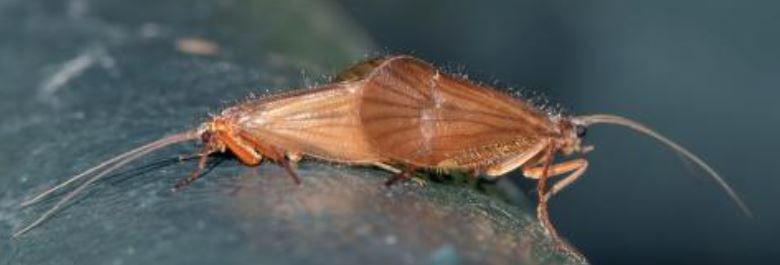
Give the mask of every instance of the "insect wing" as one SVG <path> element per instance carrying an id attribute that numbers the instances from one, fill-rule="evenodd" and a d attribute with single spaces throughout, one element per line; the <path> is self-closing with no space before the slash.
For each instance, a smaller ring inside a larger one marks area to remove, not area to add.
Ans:
<path id="1" fill-rule="evenodd" d="M 400 57 L 387 60 L 365 79 L 360 109 L 362 124 L 366 134 L 381 155 L 400 161 L 425 167 L 466 168 L 480 167 L 502 162 L 531 148 L 541 141 L 540 135 L 552 133 L 554 126 L 544 114 L 521 101 L 504 94 L 440 72 L 430 65 L 412 57 Z"/>
<path id="2" fill-rule="evenodd" d="M 332 161 L 341 162 L 351 162 L 376 161 L 375 153 L 369 145 L 362 133 L 359 118 L 357 114 L 358 106 L 356 99 L 358 91 L 354 84 L 341 83 L 328 85 L 313 90 L 309 93 L 296 93 L 292 96 L 254 102 L 250 102 L 243 106 L 239 116 L 235 118 L 240 128 L 260 140 L 286 151 L 297 152 Z"/>

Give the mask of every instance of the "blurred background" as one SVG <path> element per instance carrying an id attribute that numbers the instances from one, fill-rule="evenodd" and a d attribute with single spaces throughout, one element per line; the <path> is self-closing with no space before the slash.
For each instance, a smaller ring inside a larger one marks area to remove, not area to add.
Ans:
<path id="1" fill-rule="evenodd" d="M 612 113 L 639 120 L 690 148 L 723 174 L 754 211 L 755 219 L 747 219 L 714 182 L 650 139 L 621 128 L 593 127 L 586 140 L 597 148 L 587 156 L 592 165 L 586 175 L 551 201 L 551 215 L 561 234 L 584 253 L 593 264 L 777 264 L 780 260 L 780 214 L 777 210 L 779 179 L 775 170 L 780 131 L 780 74 L 780 5 L 776 1 L 672 0 L 649 1 L 409 0 L 317 0 L 284 2 L 231 0 L 182 2 L 174 1 L 44 1 L 0 0 L 0 128 L 0 167 L 8 177 L 0 179 L 0 231 L 5 235 L 41 211 L 29 211 L 22 217 L 14 206 L 32 190 L 40 190 L 69 173 L 160 135 L 190 127 L 218 109 L 263 88 L 296 87 L 312 84 L 365 57 L 407 52 L 478 81 L 506 88 L 534 90 L 573 114 Z M 37 250 L 59 250 L 65 258 L 105 262 L 103 250 L 123 261 L 154 261 L 159 264 L 172 260 L 169 250 L 193 243 L 193 253 L 214 253 L 211 243 L 229 247 L 233 260 L 252 261 L 255 249 L 240 249 L 242 239 L 227 237 L 244 229 L 223 213 L 205 210 L 232 203 L 233 197 L 220 189 L 186 193 L 191 203 L 173 202 L 163 193 L 188 166 L 153 172 L 134 186 L 111 185 L 69 210 L 87 216 L 66 216 L 45 231 L 69 242 L 48 240 L 43 233 L 18 245 L 0 240 L 0 247 L 15 249 L 1 260 L 62 264 Z M 194 189 L 221 187 L 235 180 L 214 177 L 196 184 Z M 532 197 L 534 183 L 513 172 L 510 177 Z M 192 49 L 171 43 L 195 36 Z M 218 175 L 238 176 L 234 167 L 220 167 Z M 146 248 L 158 250 L 148 257 L 130 256 Z M 95 235 L 110 235 L 125 239 L 123 243 Z M 205 262 L 210 259 L 192 259 L 169 263 Z M 73 226 L 96 234 L 73 232 Z M 191 149 L 181 149 L 166 154 L 175 155 Z M 111 224 L 125 227 L 118 232 Z M 108 207 L 91 207 L 99 202 Z"/>
<path id="2" fill-rule="evenodd" d="M 688 167 L 673 153 L 651 140 L 621 128 L 597 127 L 591 129 L 586 140 L 597 147 L 589 156 L 591 169 L 576 183 L 553 199 L 551 214 L 561 233 L 585 253 L 594 264 L 773 264 L 779 262 L 777 250 L 780 245 L 780 213 L 775 205 L 779 200 L 780 177 L 773 167 L 777 162 L 780 130 L 780 108 L 776 102 L 780 95 L 780 4 L 774 1 L 685 0 L 681 1 L 517 1 L 378 1 L 340 0 L 342 5 L 386 53 L 410 53 L 443 65 L 483 82 L 497 82 L 502 86 L 537 90 L 575 114 L 610 113 L 627 116 L 643 122 L 690 148 L 719 170 L 754 210 L 756 219 L 748 220 L 707 176 Z M 517 182 L 528 182 L 516 175 Z"/>

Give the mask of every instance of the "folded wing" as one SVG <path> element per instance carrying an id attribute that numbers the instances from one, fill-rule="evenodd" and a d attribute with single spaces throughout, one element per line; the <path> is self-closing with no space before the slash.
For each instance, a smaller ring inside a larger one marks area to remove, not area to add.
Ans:
<path id="1" fill-rule="evenodd" d="M 473 84 L 468 81 L 440 72 L 432 66 L 415 58 L 402 56 L 390 58 L 375 68 L 371 74 L 365 76 L 360 107 L 360 116 L 365 134 L 380 154 L 393 160 L 423 167 L 466 168 L 479 168 L 502 162 L 531 148 L 540 142 L 543 136 L 555 133 L 554 126 L 545 113 L 541 112 L 521 101 L 503 93 Z"/>

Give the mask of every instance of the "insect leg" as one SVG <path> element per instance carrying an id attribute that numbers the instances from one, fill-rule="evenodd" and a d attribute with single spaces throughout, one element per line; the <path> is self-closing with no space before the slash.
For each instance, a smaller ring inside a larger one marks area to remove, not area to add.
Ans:
<path id="1" fill-rule="evenodd" d="M 263 143 L 250 134 L 240 131 L 238 134 L 241 140 L 247 143 L 244 147 L 259 156 L 261 155 L 254 150 L 257 150 L 261 153 L 267 157 L 280 165 L 288 174 L 293 180 L 296 184 L 300 184 L 301 182 L 300 178 L 292 167 L 290 159 L 286 158 L 283 151 L 276 148 Z"/>
<path id="2" fill-rule="evenodd" d="M 415 179 L 413 177 L 413 173 L 415 169 L 414 166 L 408 166 L 405 170 L 401 170 L 401 172 L 395 174 L 389 179 L 385 182 L 385 185 L 389 187 L 401 180 Z"/>
<path id="3" fill-rule="evenodd" d="M 296 184 L 301 184 L 301 182 L 300 178 L 292 167 L 292 166 L 289 160 L 283 159 L 279 161 L 278 162 L 293 180 Z"/>
<path id="4" fill-rule="evenodd" d="M 380 168 L 393 173 L 395 174 L 399 174 L 402 173 L 402 170 L 387 164 L 380 162 L 374 162 L 373 165 Z"/>
<path id="5" fill-rule="evenodd" d="M 206 145 L 208 146 L 204 146 L 198 154 L 189 156 L 187 159 L 191 158 L 200 157 L 198 160 L 198 167 L 190 173 L 190 175 L 176 183 L 173 187 L 174 191 L 182 188 L 188 185 L 196 180 L 201 177 L 201 174 L 206 167 L 206 162 L 208 161 L 209 155 L 214 152 L 211 146 Z"/>
<path id="6" fill-rule="evenodd" d="M 568 252 L 580 260 L 586 260 L 584 255 L 561 239 L 550 219 L 548 208 L 548 199 L 555 193 L 574 181 L 586 171 L 587 167 L 587 161 L 583 159 L 577 159 L 553 165 L 553 154 L 551 147 L 541 160 L 543 166 L 524 169 L 524 174 L 528 172 L 527 176 L 538 177 L 537 193 L 539 194 L 539 202 L 537 208 L 537 216 L 546 232 L 557 244 L 558 248 Z M 555 184 L 549 192 L 545 190 L 546 181 L 549 176 L 559 175 L 574 171 L 562 180 Z"/>
<path id="7" fill-rule="evenodd" d="M 407 171 L 402 171 L 402 172 L 395 174 L 389 179 L 385 182 L 385 186 L 391 186 L 396 183 L 400 180 L 403 180 L 411 178 L 410 173 Z"/>
<path id="8" fill-rule="evenodd" d="M 263 156 L 258 153 L 241 140 L 231 135 L 225 131 L 218 131 L 214 134 L 218 142 L 222 144 L 228 149 L 243 163 L 249 166 L 259 165 L 263 158 Z M 198 161 L 198 168 L 188 176 L 177 183 L 173 188 L 176 190 L 188 185 L 202 176 L 200 174 L 206 166 L 209 154 L 215 151 L 215 147 L 209 143 L 205 145 L 198 155 L 200 158 Z"/>
<path id="9" fill-rule="evenodd" d="M 288 151 L 286 154 L 287 159 L 291 161 L 289 162 L 295 163 L 299 162 L 303 157 L 303 155 L 299 152 L 295 152 Z"/>
<path id="10" fill-rule="evenodd" d="M 206 166 L 207 159 L 210 152 L 208 147 L 204 147 L 202 151 L 197 155 L 191 157 L 195 157 L 200 156 L 197 167 L 188 177 L 181 180 L 174 185 L 174 190 L 177 190 L 186 186 L 198 179 L 201 175 L 201 173 Z"/>
<path id="11" fill-rule="evenodd" d="M 549 177 L 561 175 L 569 172 L 573 172 L 568 175 L 554 184 L 550 190 L 545 193 L 546 199 L 547 201 L 552 196 L 556 194 L 564 188 L 578 179 L 586 170 L 588 166 L 587 160 L 583 159 L 576 159 L 556 164 L 550 166 L 548 174 Z M 523 169 L 523 173 L 527 178 L 540 179 L 544 169 L 543 167 L 530 167 Z"/>
<path id="12" fill-rule="evenodd" d="M 197 156 L 200 156 L 197 169 L 186 178 L 181 180 L 174 186 L 174 191 L 188 185 L 201 177 L 201 173 L 206 166 L 207 159 L 209 154 L 225 148 L 229 149 L 242 163 L 251 166 L 258 165 L 262 160 L 262 156 L 240 139 L 235 137 L 225 130 L 220 130 L 215 132 L 216 141 L 204 143 L 206 144 Z"/>
<path id="13" fill-rule="evenodd" d="M 246 144 L 245 138 L 236 137 L 224 131 L 219 131 L 216 135 L 221 142 L 237 157 L 240 161 L 248 166 L 255 166 L 259 164 L 262 160 L 262 155 L 256 151 L 251 142 Z"/>
<path id="14" fill-rule="evenodd" d="M 427 185 L 426 180 L 415 177 L 410 173 L 407 174 L 405 171 L 392 166 L 385 163 L 379 162 L 375 162 L 371 164 L 373 165 L 387 171 L 395 174 L 392 178 L 385 182 L 385 185 L 388 186 L 392 185 L 399 180 L 406 179 L 410 179 L 416 183 L 420 186 L 424 186 Z"/>

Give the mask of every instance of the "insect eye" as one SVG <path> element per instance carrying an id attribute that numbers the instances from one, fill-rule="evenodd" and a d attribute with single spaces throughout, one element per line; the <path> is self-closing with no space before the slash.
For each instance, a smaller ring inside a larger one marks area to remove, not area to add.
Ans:
<path id="1" fill-rule="evenodd" d="M 576 126 L 575 129 L 577 137 L 581 138 L 586 136 L 587 134 L 587 128 L 584 126 Z"/>

